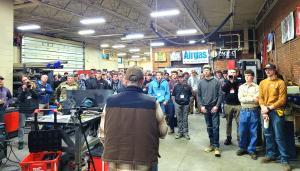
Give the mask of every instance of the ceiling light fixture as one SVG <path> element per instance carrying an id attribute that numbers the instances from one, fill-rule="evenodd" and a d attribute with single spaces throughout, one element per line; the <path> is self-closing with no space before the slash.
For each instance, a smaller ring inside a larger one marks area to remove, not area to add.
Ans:
<path id="1" fill-rule="evenodd" d="M 139 52 L 141 50 L 137 48 L 133 48 L 135 49 L 129 49 L 129 52 Z"/>
<path id="2" fill-rule="evenodd" d="M 117 56 L 126 56 L 126 53 L 118 53 Z"/>
<path id="3" fill-rule="evenodd" d="M 140 56 L 138 55 L 133 55 L 132 58 L 140 58 Z"/>
<path id="4" fill-rule="evenodd" d="M 145 52 L 144 55 L 150 55 L 150 52 Z"/>
<path id="5" fill-rule="evenodd" d="M 177 9 L 171 9 L 173 10 L 158 11 L 153 12 L 149 15 L 154 18 L 160 17 L 171 16 L 177 15 L 181 12 Z"/>
<path id="6" fill-rule="evenodd" d="M 197 42 L 195 40 L 191 40 L 190 39 L 189 44 L 195 44 Z"/>
<path id="7" fill-rule="evenodd" d="M 126 35 L 125 39 L 140 39 L 144 37 L 144 34 L 138 33 L 134 34 L 130 34 Z"/>
<path id="8" fill-rule="evenodd" d="M 166 44 L 163 42 L 153 42 L 149 45 L 153 47 L 164 46 Z"/>
<path id="9" fill-rule="evenodd" d="M 84 19 L 80 20 L 80 23 L 85 25 L 96 24 L 104 23 L 107 21 L 103 18 L 91 18 L 89 19 Z"/>
<path id="10" fill-rule="evenodd" d="M 28 25 L 18 26 L 17 29 L 20 30 L 24 31 L 31 30 L 36 30 L 42 28 L 38 25 L 31 24 L 33 25 Z"/>
<path id="11" fill-rule="evenodd" d="M 202 42 L 200 43 L 206 43 L 206 40 L 204 39 L 200 41 Z"/>
<path id="12" fill-rule="evenodd" d="M 125 45 L 121 44 L 118 44 L 111 46 L 116 49 L 125 48 Z"/>
<path id="13" fill-rule="evenodd" d="M 80 35 L 85 35 L 94 34 L 95 32 L 95 30 L 82 30 L 77 33 Z"/>
<path id="14" fill-rule="evenodd" d="M 109 46 L 109 44 L 101 44 L 100 47 L 103 48 L 108 48 Z"/>
<path id="15" fill-rule="evenodd" d="M 187 29 L 185 30 L 179 30 L 177 31 L 177 35 L 182 35 L 193 34 L 197 33 L 197 30 L 195 29 Z"/>

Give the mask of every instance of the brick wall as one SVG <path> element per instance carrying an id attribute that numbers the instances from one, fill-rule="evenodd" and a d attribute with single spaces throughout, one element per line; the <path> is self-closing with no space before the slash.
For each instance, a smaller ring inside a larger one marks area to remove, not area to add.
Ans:
<path id="1" fill-rule="evenodd" d="M 275 31 L 275 50 L 274 50 L 268 54 L 268 61 L 277 65 L 277 67 L 279 70 L 280 74 L 282 74 L 285 79 L 292 79 L 295 83 L 300 84 L 300 37 L 296 37 L 292 40 L 283 44 L 281 42 L 281 22 L 291 11 L 295 11 L 296 7 L 300 5 L 299 0 L 278 0 L 277 4 L 274 7 L 269 14 L 264 20 L 257 30 L 258 39 L 259 43 L 263 38 L 262 35 L 267 35 L 271 31 Z"/>

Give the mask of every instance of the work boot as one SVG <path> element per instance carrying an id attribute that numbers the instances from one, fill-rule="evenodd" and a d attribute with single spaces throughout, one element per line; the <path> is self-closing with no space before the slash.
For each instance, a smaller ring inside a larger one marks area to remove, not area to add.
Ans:
<path id="1" fill-rule="evenodd" d="M 221 152 L 219 148 L 215 148 L 214 153 L 215 157 L 221 157 Z"/>
<path id="2" fill-rule="evenodd" d="M 270 163 L 276 161 L 276 159 L 274 158 L 266 157 L 262 159 L 261 162 L 262 163 Z"/>
<path id="3" fill-rule="evenodd" d="M 174 132 L 174 129 L 170 129 L 170 131 L 168 133 L 169 135 L 174 134 L 175 130 Z"/>
<path id="4" fill-rule="evenodd" d="M 224 142 L 224 145 L 231 145 L 232 144 L 231 139 L 231 137 L 229 135 Z"/>
<path id="5" fill-rule="evenodd" d="M 235 153 L 239 156 L 243 156 L 241 155 L 247 154 L 247 151 L 240 149 Z"/>
<path id="6" fill-rule="evenodd" d="M 256 160 L 258 159 L 256 158 L 258 158 L 256 153 L 254 152 L 253 152 L 249 154 L 251 157 L 251 159 Z"/>
<path id="7" fill-rule="evenodd" d="M 283 171 L 291 171 L 292 170 L 291 166 L 287 163 L 284 163 L 283 165 L 282 163 Z"/>
<path id="8" fill-rule="evenodd" d="M 179 133 L 175 135 L 175 139 L 179 139 L 179 138 L 183 137 L 183 135 Z"/>
<path id="9" fill-rule="evenodd" d="M 214 147 L 212 146 L 208 146 L 210 147 L 207 147 L 204 151 L 208 153 L 214 151 Z"/>
<path id="10" fill-rule="evenodd" d="M 22 150 L 24 147 L 24 142 L 19 142 L 18 145 L 18 150 Z"/>

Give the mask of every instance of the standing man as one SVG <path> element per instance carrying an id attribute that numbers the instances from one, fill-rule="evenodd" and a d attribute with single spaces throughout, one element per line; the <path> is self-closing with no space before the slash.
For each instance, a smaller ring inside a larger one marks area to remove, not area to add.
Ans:
<path id="1" fill-rule="evenodd" d="M 50 84 L 48 82 L 47 84 L 48 76 L 45 74 L 44 73 L 41 77 L 41 81 L 40 79 L 37 83 L 37 87 L 36 90 L 38 94 L 39 108 L 42 109 L 48 109 L 49 107 L 50 98 L 53 92 L 53 90 Z"/>
<path id="2" fill-rule="evenodd" d="M 257 138 L 257 132 L 259 120 L 258 100 L 259 88 L 257 84 L 253 83 L 254 76 L 254 72 L 251 70 L 245 70 L 244 74 L 245 76 L 246 83 L 241 85 L 239 88 L 238 95 L 239 100 L 241 103 L 240 117 L 239 124 L 239 133 L 240 137 L 239 146 L 240 149 L 237 152 L 238 157 L 247 153 L 250 155 L 253 160 L 257 160 L 256 148 Z"/>
<path id="3" fill-rule="evenodd" d="M 266 147 L 266 157 L 262 161 L 262 163 L 269 163 L 276 160 L 276 156 L 277 152 L 279 152 L 282 165 L 284 171 L 289 171 L 292 169 L 288 163 L 288 157 L 287 148 L 285 140 L 284 128 L 285 118 L 283 112 L 283 108 L 286 103 L 287 95 L 287 89 L 285 84 L 283 80 L 278 79 L 277 74 L 276 66 L 272 64 L 267 64 L 264 69 L 267 76 L 265 80 L 261 81 L 259 87 L 259 104 L 261 107 L 261 111 L 264 121 L 268 123 L 268 125 L 264 125 L 264 132 Z"/>
<path id="4" fill-rule="evenodd" d="M 153 80 L 151 80 L 152 74 L 150 73 L 146 73 L 145 79 L 143 85 L 143 90 L 144 94 L 148 94 L 148 90 L 150 82 Z"/>
<path id="5" fill-rule="evenodd" d="M 198 85 L 200 80 L 199 79 L 196 71 L 194 70 L 191 71 L 191 76 L 188 80 L 188 86 L 189 84 L 192 88 L 192 94 L 189 107 L 189 113 L 192 114 L 193 114 L 194 104 L 195 106 L 195 107 L 198 113 L 198 105 L 197 100 L 198 92 L 197 94 L 198 89 Z"/>
<path id="6" fill-rule="evenodd" d="M 37 109 L 39 106 L 38 97 L 38 92 L 36 91 L 36 87 L 34 83 L 29 80 L 28 77 L 24 76 L 23 75 L 21 79 L 23 84 L 18 90 L 18 98 L 19 116 L 19 120 L 18 139 L 18 149 L 21 150 L 23 149 L 24 145 L 24 129 L 27 117 L 31 117 L 35 109 Z"/>
<path id="7" fill-rule="evenodd" d="M 113 94 L 116 94 L 120 92 L 120 89 L 124 86 L 120 85 L 122 84 L 118 77 L 118 73 L 117 72 L 113 72 L 112 75 L 112 83 L 111 87 L 113 91 Z"/>
<path id="8" fill-rule="evenodd" d="M 67 77 L 67 81 L 63 82 L 59 85 L 55 91 L 55 94 L 58 102 L 65 102 L 63 101 L 67 100 L 67 90 L 78 90 L 79 88 L 77 84 L 74 79 L 74 76 L 72 75 L 68 75 Z"/>
<path id="9" fill-rule="evenodd" d="M 109 171 L 127 171 L 131 170 L 138 171 L 142 171 L 157 170 L 157 168 L 152 168 L 157 166 L 159 151 L 159 138 L 164 138 L 168 128 L 165 121 L 163 113 L 158 102 L 152 97 L 143 94 L 142 87 L 144 80 L 144 76 L 142 70 L 137 67 L 132 67 L 127 69 L 124 82 L 126 85 L 126 89 L 117 95 L 114 95 L 107 99 L 107 103 L 101 118 L 100 131 L 100 139 L 104 145 L 103 160 L 109 163 Z"/>
<path id="10" fill-rule="evenodd" d="M 175 103 L 173 99 L 171 99 L 168 101 L 166 113 L 168 114 L 167 121 L 167 122 L 170 127 L 169 135 L 175 133 L 174 129 L 176 125 L 175 110 L 175 108 L 174 103 Z M 171 78 L 168 83 L 169 85 L 170 94 L 172 94 L 173 91 L 175 86 L 178 82 L 178 72 L 176 71 L 171 71 Z"/>
<path id="11" fill-rule="evenodd" d="M 0 76 L 0 123 L 3 123 L 4 121 L 4 117 L 5 111 L 8 106 L 10 103 L 12 99 L 12 95 L 9 89 L 5 87 L 4 86 L 4 77 Z"/>
<path id="12" fill-rule="evenodd" d="M 238 99 L 238 90 L 241 83 L 236 77 L 236 70 L 234 69 L 230 69 L 228 75 L 228 80 L 225 80 L 223 88 L 223 90 L 225 94 L 225 101 L 224 110 L 226 117 L 227 122 L 226 127 L 226 133 L 227 137 L 224 143 L 224 145 L 228 145 L 232 144 L 232 123 L 234 117 L 237 125 L 237 140 L 239 143 L 239 135 L 238 131 L 239 127 L 239 121 L 240 107 L 240 103 Z"/>
<path id="13" fill-rule="evenodd" d="M 97 85 L 96 72 L 94 69 L 91 69 L 91 72 L 89 77 L 86 81 L 86 88 L 87 90 L 92 89 L 97 89 Z"/>
<path id="14" fill-rule="evenodd" d="M 201 107 L 200 109 L 203 114 L 204 114 L 207 127 L 208 136 L 209 136 L 210 143 L 209 147 L 205 149 L 205 152 L 210 152 L 214 151 L 214 154 L 217 158 L 221 156 L 219 140 L 219 129 L 220 121 L 219 110 L 222 98 L 222 90 L 221 85 L 219 81 L 212 77 L 212 73 L 211 68 L 208 64 L 203 66 L 203 71 L 204 79 L 199 81 L 198 92 L 198 102 Z"/>
<path id="15" fill-rule="evenodd" d="M 189 108 L 190 98 L 192 95 L 192 89 L 187 83 L 185 80 L 183 75 L 179 75 L 178 77 L 179 81 L 178 84 L 176 84 L 172 92 L 172 98 L 174 102 L 175 108 L 175 113 L 177 117 L 178 127 L 178 132 L 175 137 L 177 139 L 184 137 L 188 140 L 190 140 L 190 138 L 188 132 L 188 112 Z"/>

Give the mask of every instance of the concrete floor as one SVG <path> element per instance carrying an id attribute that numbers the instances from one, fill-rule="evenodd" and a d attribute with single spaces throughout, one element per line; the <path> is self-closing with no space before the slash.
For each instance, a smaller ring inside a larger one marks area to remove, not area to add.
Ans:
<path id="1" fill-rule="evenodd" d="M 281 165 L 277 163 L 265 164 L 260 163 L 262 156 L 255 161 L 253 160 L 247 155 L 239 157 L 235 154 L 238 149 L 236 140 L 233 141 L 234 144 L 230 146 L 224 146 L 223 144 L 225 136 L 225 119 L 221 117 L 220 135 L 220 139 L 222 154 L 221 158 L 214 157 L 213 153 L 207 153 L 203 151 L 209 143 L 204 118 L 202 115 L 192 114 L 194 115 L 189 115 L 189 128 L 191 140 L 187 140 L 183 138 L 176 140 L 174 135 L 168 135 L 166 139 L 160 140 L 160 153 L 161 157 L 159 160 L 159 170 L 162 171 L 271 171 L 278 171 L 282 170 Z M 21 152 L 17 148 L 17 140 L 15 137 L 12 141 L 13 150 L 19 159 L 23 159 L 28 153 L 27 146 Z M 0 167 L 0 171 L 16 171 L 21 170 L 16 166 L 12 166 L 17 164 L 9 161 Z M 300 156 L 297 161 L 292 161 L 291 164 L 295 171 L 300 171 Z M 11 154 L 9 158 L 14 161 L 17 159 Z M 6 159 L 2 162 L 5 163 Z M 236 128 L 232 129 L 236 131 Z M 237 137 L 234 134 L 233 137 Z"/>

